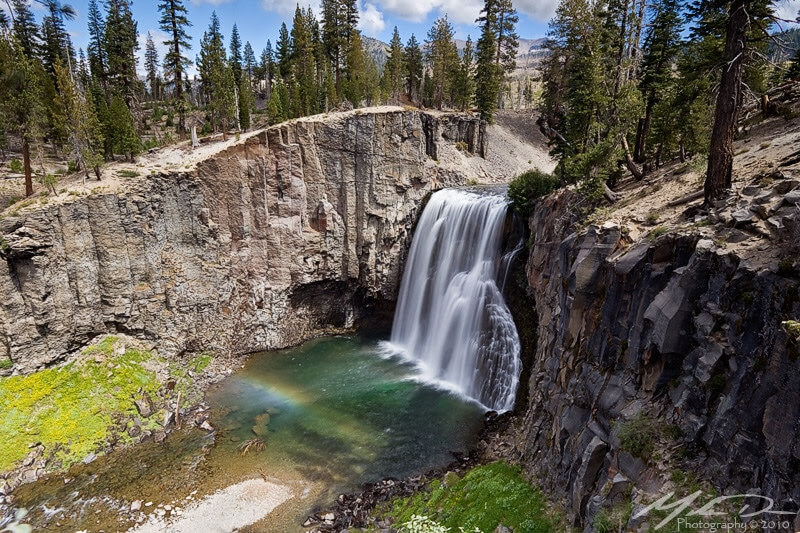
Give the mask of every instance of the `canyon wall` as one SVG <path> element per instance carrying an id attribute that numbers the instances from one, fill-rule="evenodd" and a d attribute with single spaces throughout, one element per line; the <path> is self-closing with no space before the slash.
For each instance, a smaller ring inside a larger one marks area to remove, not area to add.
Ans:
<path id="1" fill-rule="evenodd" d="M 725 229 L 733 242 L 748 242 L 743 246 L 712 239 L 714 229 L 702 224 L 631 243 L 622 228 L 613 222 L 576 228 L 572 193 L 559 193 L 540 202 L 530 222 L 529 256 L 524 284 L 535 312 L 535 345 L 530 344 L 531 372 L 523 414 L 511 436 L 512 454 L 536 481 L 563 502 L 573 524 L 592 528 L 593 517 L 602 507 L 633 505 L 634 511 L 671 490 L 681 491 L 688 476 L 707 480 L 724 494 L 751 492 L 774 498 L 776 509 L 797 512 L 800 501 L 800 341 L 787 331 L 786 321 L 800 317 L 800 267 L 796 247 L 800 240 L 800 210 L 794 205 L 799 189 L 785 197 L 771 190 L 756 192 L 770 203 L 784 233 L 771 235 L 772 242 L 748 230 Z M 774 186 L 781 193 L 798 186 L 796 179 Z M 637 530 L 641 521 L 630 521 L 624 530 Z"/>
<path id="2" fill-rule="evenodd" d="M 370 315 L 395 299 L 412 225 L 428 193 L 443 186 L 464 184 L 469 178 L 455 166 L 437 162 L 437 151 L 484 153 L 486 149 L 485 125 L 475 117 L 397 110 L 389 112 L 353 112 L 325 117 L 312 117 L 277 125 L 237 143 L 185 173 L 157 173 L 135 179 L 122 190 L 74 197 L 0 219 L 0 360 L 11 359 L 15 371 L 28 372 L 68 357 L 98 334 L 121 332 L 152 341 L 163 354 L 178 354 L 187 350 L 237 354 L 289 346 L 321 333 L 348 330 L 362 315 Z"/>

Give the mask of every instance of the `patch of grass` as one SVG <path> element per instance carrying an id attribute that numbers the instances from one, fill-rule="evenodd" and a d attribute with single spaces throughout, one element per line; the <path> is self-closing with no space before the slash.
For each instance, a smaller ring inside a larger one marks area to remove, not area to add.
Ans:
<path id="1" fill-rule="evenodd" d="M 656 442 L 660 440 L 677 441 L 681 436 L 679 428 L 643 414 L 639 413 L 618 425 L 618 436 L 621 448 L 632 455 L 647 461 L 652 460 Z"/>
<path id="2" fill-rule="evenodd" d="M 781 323 L 781 324 L 788 335 L 796 339 L 800 340 L 800 322 L 793 320 L 788 320 Z"/>
<path id="3" fill-rule="evenodd" d="M 7 370 L 13 367 L 14 365 L 13 361 L 9 358 L 5 357 L 7 358 L 4 358 L 0 359 L 0 370 Z"/>
<path id="4" fill-rule="evenodd" d="M 138 415 L 134 401 L 146 394 L 154 395 L 161 385 L 154 371 L 147 369 L 147 362 L 154 358 L 150 352 L 130 348 L 121 354 L 113 354 L 117 337 L 107 337 L 98 344 L 84 350 L 82 357 L 64 366 L 49 368 L 32 374 L 0 378 L 0 443 L 0 472 L 12 469 L 29 453 L 28 446 L 34 442 L 42 442 L 53 468 L 67 468 L 90 453 L 99 453 L 116 435 L 124 440 L 129 437 L 125 433 L 117 434 L 121 420 Z"/>
<path id="5" fill-rule="evenodd" d="M 457 143 L 456 141 L 455 147 L 456 149 L 462 152 L 468 153 L 468 146 L 466 142 L 462 141 L 458 141 Z"/>
<path id="6" fill-rule="evenodd" d="M 431 483 L 430 492 L 419 492 L 407 498 L 395 500 L 387 513 L 399 523 L 410 522 L 414 516 L 423 517 L 457 532 L 462 526 L 464 531 L 493 532 L 500 524 L 518 533 L 550 532 L 558 529 L 559 520 L 546 510 L 544 498 L 540 490 L 531 486 L 520 474 L 520 469 L 502 461 L 476 467 L 467 473 L 461 479 L 449 487 L 437 480 Z"/>
<path id="7" fill-rule="evenodd" d="M 196 373 L 200 373 L 207 368 L 210 363 L 212 359 L 211 354 L 207 353 L 202 353 L 190 359 L 189 368 Z"/>
<path id="8" fill-rule="evenodd" d="M 24 169 L 23 164 L 18 158 L 12 158 L 9 163 L 9 169 L 14 173 L 19 174 L 23 173 Z"/>
<path id="9" fill-rule="evenodd" d="M 659 218 L 659 214 L 657 212 L 653 211 L 647 214 L 646 222 L 650 225 L 654 225 L 658 222 Z"/>
<path id="10" fill-rule="evenodd" d="M 656 239 L 662 235 L 668 232 L 668 228 L 664 226 L 659 226 L 655 228 L 648 234 L 648 236 L 651 240 L 655 240 Z"/>
<path id="11" fill-rule="evenodd" d="M 593 525 L 597 533 L 616 533 L 620 531 L 624 531 L 624 529 L 631 517 L 633 509 L 633 502 L 627 501 L 610 508 L 602 508 L 593 518 Z"/>
<path id="12" fill-rule="evenodd" d="M 130 170 L 120 170 L 116 172 L 117 176 L 121 177 L 122 178 L 132 178 L 137 177 L 141 174 L 139 172 Z"/>

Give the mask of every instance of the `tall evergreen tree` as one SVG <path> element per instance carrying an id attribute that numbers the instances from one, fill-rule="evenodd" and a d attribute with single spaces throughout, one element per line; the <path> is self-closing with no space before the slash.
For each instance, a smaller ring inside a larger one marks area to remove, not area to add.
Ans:
<path id="1" fill-rule="evenodd" d="M 114 92 L 119 93 L 132 113 L 136 114 L 138 110 L 137 96 L 139 83 L 136 68 L 137 63 L 135 54 L 139 47 L 137 23 L 133 18 L 130 0 L 108 0 L 108 10 L 105 22 L 105 31 L 103 45 L 107 56 L 109 81 Z"/>
<path id="2" fill-rule="evenodd" d="M 463 111 L 472 105 L 474 93 L 474 55 L 472 41 L 469 35 L 466 41 L 459 68 L 457 72 L 454 88 L 453 102 L 455 107 Z"/>
<path id="3" fill-rule="evenodd" d="M 497 23 L 496 19 L 498 10 L 496 6 L 498 0 L 486 0 L 481 15 L 476 21 L 480 25 L 481 35 L 477 43 L 477 50 L 475 80 L 476 92 L 476 104 L 482 119 L 489 123 L 493 122 L 498 103 L 502 78 L 502 70 L 497 61 L 499 47 L 498 46 L 496 29 Z"/>
<path id="4" fill-rule="evenodd" d="M 227 135 L 228 125 L 232 122 L 237 122 L 239 118 L 236 114 L 237 98 L 237 90 L 232 70 L 228 64 L 219 20 L 215 12 L 213 12 L 208 30 L 204 33 L 201 43 L 198 65 L 203 93 L 209 110 L 214 131 L 221 125 L 223 136 Z"/>
<path id="5" fill-rule="evenodd" d="M 704 188 L 706 204 L 709 204 L 724 195 L 725 191 L 731 187 L 733 162 L 733 142 L 743 95 L 743 82 L 748 52 L 753 46 L 753 28 L 765 32 L 772 15 L 772 3 L 768 0 L 733 0 L 727 3 L 720 0 L 701 0 L 710 2 L 709 7 L 715 7 L 721 3 L 727 8 L 724 43 L 724 65 L 717 95 L 708 164 Z"/>
<path id="6" fill-rule="evenodd" d="M 234 79 L 237 85 L 241 84 L 242 70 L 242 44 L 237 25 L 234 23 L 231 34 L 230 47 L 230 54 L 228 59 L 234 76 Z"/>
<path id="7" fill-rule="evenodd" d="M 405 79 L 405 57 L 403 46 L 398 29 L 395 25 L 389 51 L 389 56 L 385 65 L 383 73 L 384 87 L 389 98 L 394 101 L 398 101 L 404 85 Z"/>
<path id="8" fill-rule="evenodd" d="M 407 43 L 405 49 L 405 85 L 408 97 L 412 102 L 417 102 L 421 101 L 424 64 L 423 63 L 423 53 L 419 44 L 414 34 L 412 34 Z"/>
<path id="9" fill-rule="evenodd" d="M 172 78 L 173 89 L 172 93 L 178 110 L 178 133 L 182 139 L 185 135 L 185 111 L 188 106 L 184 94 L 184 74 L 191 63 L 186 53 L 191 47 L 190 38 L 186 29 L 192 25 L 188 18 L 188 13 L 182 0 L 163 0 L 158 6 L 161 16 L 159 21 L 160 27 L 169 37 L 164 43 L 168 48 L 163 63 L 165 76 Z"/>
<path id="10" fill-rule="evenodd" d="M 63 108 L 66 119 L 66 128 L 68 132 L 68 144 L 79 169 L 83 170 L 88 179 L 90 170 L 93 170 L 98 180 L 101 178 L 100 168 L 104 161 L 102 155 L 104 140 L 101 126 L 96 114 L 92 100 L 91 92 L 82 90 L 73 80 L 67 68 L 59 61 L 55 66 L 58 92 L 58 105 Z"/>
<path id="11" fill-rule="evenodd" d="M 42 57 L 44 66 L 55 83 L 55 64 L 60 60 L 71 70 L 75 63 L 74 51 L 71 40 L 64 23 L 64 19 L 71 20 L 77 15 L 74 9 L 70 4 L 63 4 L 58 0 L 40 0 L 48 12 L 42 20 Z"/>
<path id="12" fill-rule="evenodd" d="M 89 42 L 87 50 L 91 75 L 99 81 L 103 89 L 107 91 L 108 87 L 107 77 L 108 71 L 108 63 L 104 44 L 105 38 L 105 21 L 98 6 L 97 0 L 89 0 L 88 9 L 88 20 Z"/>
<path id="13" fill-rule="evenodd" d="M 160 94 L 159 58 L 151 33 L 148 31 L 146 44 L 145 48 L 144 61 L 147 82 L 149 84 L 151 96 L 154 100 L 159 100 Z"/>
<path id="14" fill-rule="evenodd" d="M 25 196 L 32 196 L 33 190 L 31 155 L 31 148 L 38 142 L 44 118 L 43 94 L 41 90 L 42 82 L 45 76 L 41 65 L 37 65 L 38 58 L 29 55 L 24 45 L 19 41 L 14 42 L 3 34 L 0 38 L 0 109 L 0 118 L 10 131 L 17 134 L 21 140 L 24 173 L 25 177 Z"/>
<path id="15" fill-rule="evenodd" d="M 494 16 L 494 20 L 496 36 L 496 63 L 505 73 L 509 73 L 513 72 L 516 66 L 516 55 L 519 44 L 515 26 L 518 22 L 518 16 L 514 8 L 511 0 L 494 0 L 493 5 L 495 11 Z"/>
<path id="16" fill-rule="evenodd" d="M 247 41 L 244 46 L 243 53 L 243 66 L 245 74 L 252 80 L 256 73 L 257 66 L 257 62 L 255 56 L 254 51 L 249 41 Z"/>
<path id="17" fill-rule="evenodd" d="M 354 31 L 357 31 L 358 19 L 358 10 L 356 0 L 321 0 L 323 32 L 321 37 L 324 50 L 332 66 L 337 94 L 341 92 L 342 73 L 347 58 L 354 45 L 351 40 Z"/>
<path id="18" fill-rule="evenodd" d="M 296 114 L 303 116 L 312 114 L 317 111 L 318 98 L 316 74 L 316 59 L 312 35 L 312 28 L 317 24 L 310 9 L 306 11 L 298 6 L 296 9 L 291 32 L 291 57 L 292 72 L 294 79 L 298 85 L 295 106 Z"/>
<path id="19" fill-rule="evenodd" d="M 426 54 L 426 59 L 431 72 L 431 78 L 434 88 L 434 104 L 437 109 L 442 109 L 445 103 L 445 95 L 449 93 L 451 81 L 458 64 L 458 54 L 454 39 L 454 30 L 446 15 L 435 21 L 433 27 L 429 30 L 426 42 L 427 47 Z"/>
<path id="20" fill-rule="evenodd" d="M 40 37 L 39 30 L 37 25 L 28 0 L 11 0 L 10 8 L 13 15 L 13 22 L 12 27 L 14 35 L 22 52 L 30 58 L 37 57 L 40 45 Z"/>
<path id="21" fill-rule="evenodd" d="M 283 79 L 287 80 L 291 70 L 291 59 L 292 45 L 290 35 L 287 27 L 285 23 L 282 23 L 279 32 L 279 34 L 275 56 L 278 72 Z"/>

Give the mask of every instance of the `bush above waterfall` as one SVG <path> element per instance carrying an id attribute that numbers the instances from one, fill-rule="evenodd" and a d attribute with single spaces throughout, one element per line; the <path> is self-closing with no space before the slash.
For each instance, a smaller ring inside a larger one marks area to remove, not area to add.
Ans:
<path id="1" fill-rule="evenodd" d="M 509 184 L 508 195 L 513 209 L 523 216 L 529 216 L 532 212 L 534 200 L 546 195 L 557 189 L 560 185 L 558 178 L 536 169 L 522 173 Z"/>

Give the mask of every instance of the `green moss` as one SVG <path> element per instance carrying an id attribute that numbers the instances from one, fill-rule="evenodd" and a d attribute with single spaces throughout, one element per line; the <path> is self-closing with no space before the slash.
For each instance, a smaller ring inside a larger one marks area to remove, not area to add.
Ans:
<path id="1" fill-rule="evenodd" d="M 518 533 L 549 532 L 557 529 L 558 520 L 546 510 L 545 501 L 540 490 L 531 486 L 521 475 L 519 468 L 503 462 L 497 462 L 476 467 L 454 484 L 447 486 L 437 480 L 431 483 L 429 492 L 419 492 L 409 497 L 392 501 L 386 514 L 394 518 L 397 523 L 408 523 L 414 515 L 426 517 L 457 532 L 461 526 L 466 531 L 492 532 L 501 524 Z"/>
<path id="2" fill-rule="evenodd" d="M 612 507 L 601 509 L 593 518 L 593 525 L 597 533 L 615 533 L 624 530 L 632 514 L 634 504 L 630 501 L 626 501 Z"/>
<path id="3" fill-rule="evenodd" d="M 0 450 L 0 472 L 14 468 L 29 452 L 28 446 L 35 441 L 42 443 L 54 469 L 67 467 L 79 461 L 88 454 L 101 452 L 105 445 L 117 438 L 127 439 L 127 434 L 118 434 L 124 427 L 124 421 L 137 415 L 134 400 L 145 394 L 154 395 L 161 385 L 154 371 L 146 368 L 146 364 L 153 356 L 148 352 L 129 348 L 122 354 L 114 355 L 115 337 L 107 337 L 102 342 L 85 350 L 79 360 L 60 367 L 46 369 L 29 375 L 0 378 L 0 441 L 4 443 Z"/>
<path id="4" fill-rule="evenodd" d="M 792 320 L 788 320 L 781 323 L 788 335 L 796 339 L 800 339 L 800 322 Z"/>
<path id="5" fill-rule="evenodd" d="M 654 457 L 653 455 L 655 444 L 660 441 L 674 442 L 680 439 L 681 433 L 678 427 L 650 417 L 640 413 L 617 425 L 617 432 L 621 448 L 629 453 L 646 461 L 651 461 Z"/>
<path id="6" fill-rule="evenodd" d="M 210 353 L 202 353 L 190 359 L 189 368 L 196 373 L 201 373 L 207 368 L 210 363 L 212 358 Z"/>

